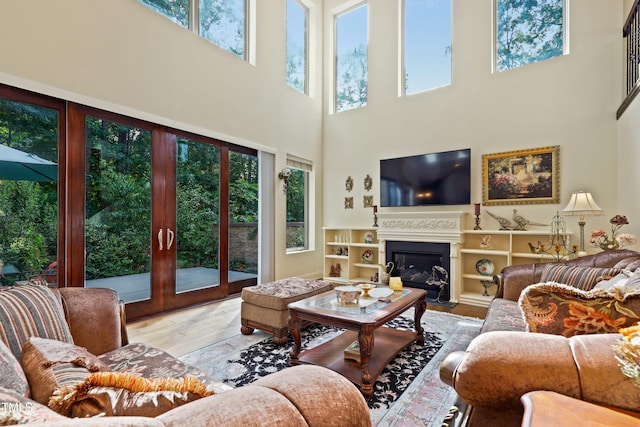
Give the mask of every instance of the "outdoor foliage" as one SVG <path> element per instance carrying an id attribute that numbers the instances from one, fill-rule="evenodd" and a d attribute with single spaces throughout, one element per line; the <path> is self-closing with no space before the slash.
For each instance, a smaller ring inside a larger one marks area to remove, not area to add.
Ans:
<path id="1" fill-rule="evenodd" d="M 287 219 L 287 227 L 286 248 L 306 248 L 306 231 L 304 226 L 305 220 L 305 203 L 306 199 L 305 184 L 307 172 L 294 168 L 288 180 L 286 197 Z"/>
<path id="2" fill-rule="evenodd" d="M 150 271 L 151 181 L 151 136 L 148 131 L 89 117 L 86 122 L 87 130 L 86 150 L 87 166 L 85 189 L 86 212 L 85 229 L 86 279 L 120 276 Z M 214 146 L 181 140 L 178 145 L 176 196 L 179 266 L 218 267 L 218 240 L 220 185 L 220 149 Z M 58 216 L 57 183 L 0 180 L 0 260 L 22 272 L 41 270 L 57 259 Z M 58 119 L 55 111 L 27 104 L 0 99 L 0 143 L 57 162 Z M 258 222 L 258 157 L 232 152 L 229 158 L 229 219 L 231 223 Z M 233 263 L 246 271 L 257 270 L 255 262 L 239 259 Z M 257 227 L 251 235 L 257 247 Z"/>
<path id="3" fill-rule="evenodd" d="M 6 265 L 12 265 L 18 270 L 27 272 L 43 269 L 56 259 L 57 249 L 57 183 L 51 183 L 20 181 L 0 181 L 0 259 Z M 4 145 L 57 162 L 58 119 L 56 110 L 0 99 L 0 144 Z"/>
<path id="4" fill-rule="evenodd" d="M 563 0 L 497 0 L 497 70 L 501 71 L 562 55 L 563 51 Z"/>

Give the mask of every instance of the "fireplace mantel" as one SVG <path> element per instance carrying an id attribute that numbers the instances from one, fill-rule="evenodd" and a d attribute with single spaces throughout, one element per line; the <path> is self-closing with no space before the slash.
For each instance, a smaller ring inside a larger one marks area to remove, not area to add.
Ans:
<path id="1" fill-rule="evenodd" d="M 460 243 L 462 239 L 462 219 L 465 212 L 459 211 L 441 212 L 382 212 L 378 213 L 378 217 L 379 227 L 377 233 L 378 240 L 394 240 L 439 242 Z"/>
<path id="2" fill-rule="evenodd" d="M 460 274 L 460 262 L 459 258 L 460 246 L 463 240 L 462 222 L 465 211 L 437 211 L 435 212 L 378 212 L 378 225 L 377 236 L 379 243 L 379 259 L 384 260 L 386 252 L 386 241 L 450 243 L 450 301 L 455 302 L 459 301 L 461 279 Z"/>

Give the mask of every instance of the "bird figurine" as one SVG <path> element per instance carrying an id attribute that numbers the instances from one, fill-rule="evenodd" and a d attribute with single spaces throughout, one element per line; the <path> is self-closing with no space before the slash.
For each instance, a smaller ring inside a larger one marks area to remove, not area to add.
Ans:
<path id="1" fill-rule="evenodd" d="M 517 226 L 513 229 L 516 230 L 522 230 L 522 231 L 526 230 L 526 226 L 528 225 L 537 226 L 548 226 L 548 224 L 543 224 L 530 221 L 523 217 L 524 216 L 519 215 L 517 209 L 513 209 L 513 218 L 512 216 L 513 221 L 516 225 Z"/>
<path id="2" fill-rule="evenodd" d="M 485 209 L 485 213 L 486 212 L 500 224 L 500 230 L 510 230 L 514 228 L 514 226 L 510 220 L 508 219 L 494 214 Z"/>

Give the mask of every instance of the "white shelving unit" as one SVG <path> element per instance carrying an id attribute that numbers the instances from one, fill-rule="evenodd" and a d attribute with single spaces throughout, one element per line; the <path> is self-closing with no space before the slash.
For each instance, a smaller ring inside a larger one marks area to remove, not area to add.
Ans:
<path id="1" fill-rule="evenodd" d="M 324 266 L 323 279 L 336 282 L 349 283 L 369 281 L 379 270 L 379 247 L 375 228 L 339 228 L 323 227 L 324 243 Z M 363 253 L 368 250 L 374 254 L 371 262 L 364 262 Z M 331 271 L 336 269 L 338 264 L 340 265 L 340 276 L 332 276 Z M 371 238 L 371 243 L 365 238 Z"/>
<path id="2" fill-rule="evenodd" d="M 511 265 L 525 264 L 548 261 L 552 262 L 557 260 L 554 256 L 534 253 L 530 248 L 530 244 L 536 247 L 540 242 L 548 246 L 549 238 L 549 230 L 531 231 L 493 230 L 465 230 L 463 243 L 460 250 L 461 268 L 461 284 L 459 302 L 466 304 L 487 307 L 494 297 L 496 290 L 495 285 L 488 289 L 489 296 L 483 295 L 485 289 L 480 281 L 490 280 L 505 267 Z M 486 259 L 494 263 L 494 271 L 489 275 L 482 275 L 477 271 L 476 266 L 481 259 Z M 481 241 L 485 235 L 490 237 L 489 248 L 481 248 Z"/>

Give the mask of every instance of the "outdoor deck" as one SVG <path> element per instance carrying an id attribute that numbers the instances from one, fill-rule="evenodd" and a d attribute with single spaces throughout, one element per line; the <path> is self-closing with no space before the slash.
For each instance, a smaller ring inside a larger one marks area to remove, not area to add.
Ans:
<path id="1" fill-rule="evenodd" d="M 89 280 L 85 281 L 85 287 L 92 288 L 109 288 L 115 290 L 123 301 L 127 303 L 150 299 L 150 273 L 141 273 L 141 274 Z M 177 293 L 195 290 L 219 285 L 219 270 L 210 268 L 198 267 L 182 269 L 176 270 L 176 281 Z M 254 278 L 258 276 L 256 274 L 233 271 L 229 271 L 229 282 Z"/>

